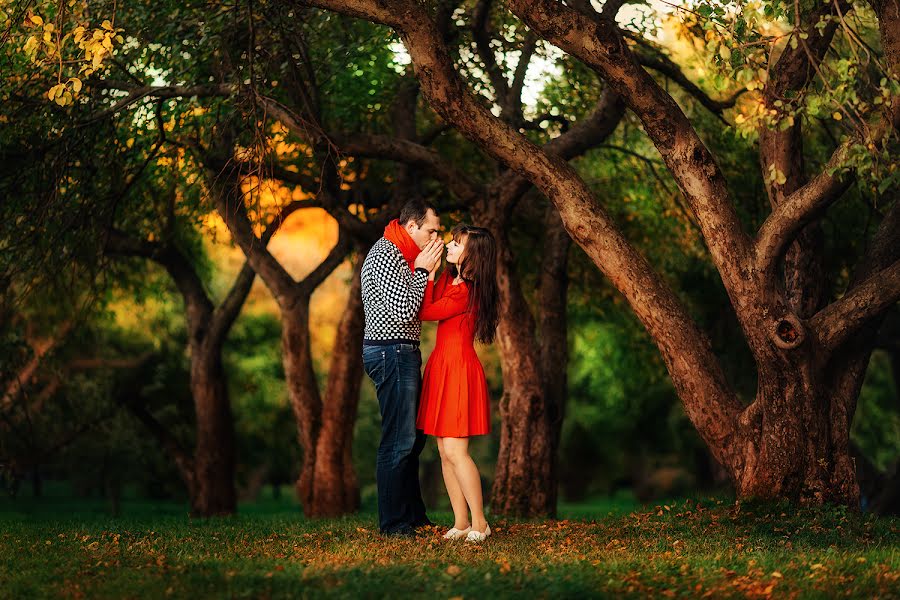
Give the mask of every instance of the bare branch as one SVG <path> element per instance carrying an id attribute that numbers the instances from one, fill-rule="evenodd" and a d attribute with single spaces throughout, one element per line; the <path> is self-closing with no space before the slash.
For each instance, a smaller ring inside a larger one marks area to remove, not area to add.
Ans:
<path id="1" fill-rule="evenodd" d="M 324 260 L 300 282 L 300 286 L 305 289 L 307 294 L 311 294 L 345 259 L 352 246 L 350 238 L 343 229 L 339 229 L 339 233 L 338 240 Z"/>
<path id="2" fill-rule="evenodd" d="M 639 63 L 643 66 L 658 72 L 673 81 L 711 112 L 721 117 L 723 111 L 734 106 L 737 100 L 747 89 L 737 90 L 730 98 L 723 100 L 717 100 L 713 99 L 685 75 L 681 68 L 665 54 L 661 48 L 656 47 L 638 34 L 623 29 L 623 35 L 637 42 L 637 47 L 635 54 Z"/>
<path id="3" fill-rule="evenodd" d="M 754 244 L 754 263 L 758 270 L 771 274 L 775 271 L 778 261 L 802 229 L 820 215 L 848 189 L 854 179 L 851 173 L 840 177 L 829 175 L 829 171 L 838 169 L 843 166 L 852 145 L 867 142 L 852 136 L 838 147 L 818 176 L 777 204 L 758 231 Z M 893 126 L 884 119 L 871 129 L 873 136 L 872 140 L 878 142 L 884 136 L 890 133 Z"/>
<path id="4" fill-rule="evenodd" d="M 216 84 L 189 86 L 149 86 L 137 87 L 132 84 L 107 80 L 98 80 L 89 85 L 97 88 L 127 90 L 129 94 L 109 108 L 83 121 L 79 125 L 88 125 L 114 115 L 141 100 L 150 97 L 158 99 L 188 97 L 207 97 L 216 96 L 225 97 L 233 95 L 237 90 L 237 86 L 230 84 Z"/>
<path id="5" fill-rule="evenodd" d="M 881 315 L 900 300 L 900 259 L 891 265 L 874 273 L 854 287 L 840 299 L 832 303 L 813 316 L 809 323 L 821 346 L 830 351 L 837 349 L 867 323 Z"/>
<path id="6" fill-rule="evenodd" d="M 771 273 L 776 269 L 778 261 L 802 229 L 820 215 L 847 190 L 854 179 L 849 175 L 842 177 L 828 175 L 828 171 L 839 168 L 845 160 L 851 143 L 856 140 L 851 139 L 839 146 L 819 175 L 776 205 L 759 229 L 754 246 L 756 268 L 761 271 Z"/>

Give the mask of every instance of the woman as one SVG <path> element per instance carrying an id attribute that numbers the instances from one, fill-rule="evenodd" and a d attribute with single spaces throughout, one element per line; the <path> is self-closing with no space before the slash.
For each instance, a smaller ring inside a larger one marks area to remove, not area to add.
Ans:
<path id="1" fill-rule="evenodd" d="M 421 399 L 416 426 L 427 434 L 436 436 L 444 479 L 454 513 L 454 525 L 444 536 L 445 540 L 464 538 L 468 542 L 482 542 L 492 533 L 484 515 L 480 474 L 468 451 L 468 437 L 490 433 L 489 399 L 485 374 L 473 346 L 475 338 L 484 343 L 493 342 L 498 320 L 496 270 L 496 243 L 490 232 L 483 228 L 458 224 L 452 231 L 453 240 L 447 245 L 447 266 L 438 281 L 434 281 L 436 268 L 430 274 L 419 316 L 421 320 L 439 321 L 435 348 L 428 360 L 424 373 Z"/>

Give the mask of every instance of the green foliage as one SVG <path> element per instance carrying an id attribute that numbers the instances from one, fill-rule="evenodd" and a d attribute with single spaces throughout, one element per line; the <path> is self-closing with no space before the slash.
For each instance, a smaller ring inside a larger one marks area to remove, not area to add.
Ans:
<path id="1" fill-rule="evenodd" d="M 873 354 L 859 398 L 851 432 L 852 438 L 859 446 L 865 456 L 869 458 L 877 468 L 884 472 L 891 472 L 900 454 L 900 416 L 897 409 L 897 399 L 900 395 L 900 381 L 893 380 L 888 354 L 882 351 L 877 351 Z"/>

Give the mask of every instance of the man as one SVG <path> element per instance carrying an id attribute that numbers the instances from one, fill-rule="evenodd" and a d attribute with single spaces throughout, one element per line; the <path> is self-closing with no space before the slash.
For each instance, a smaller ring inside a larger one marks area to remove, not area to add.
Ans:
<path id="1" fill-rule="evenodd" d="M 421 384 L 421 354 L 419 348 L 421 324 L 417 317 L 430 272 L 438 265 L 444 245 L 438 238 L 440 223 L 435 208 L 421 200 L 412 200 L 403 207 L 399 216 L 386 227 L 384 236 L 375 243 L 365 259 L 361 274 L 361 291 L 365 315 L 363 358 L 366 372 L 375 384 L 382 420 L 382 435 L 377 454 L 376 478 L 378 494 L 379 525 L 382 532 L 389 534 L 412 535 L 417 527 L 431 524 L 426 515 L 418 478 L 419 456 L 425 444 L 425 434 L 415 428 Z"/>

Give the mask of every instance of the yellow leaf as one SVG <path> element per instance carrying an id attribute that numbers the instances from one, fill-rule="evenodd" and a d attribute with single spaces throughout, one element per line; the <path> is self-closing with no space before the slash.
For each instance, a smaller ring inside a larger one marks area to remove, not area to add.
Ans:
<path id="1" fill-rule="evenodd" d="M 108 37 L 107 37 L 103 39 L 102 44 L 107 50 L 112 51 L 113 47 L 112 40 Z"/>
<path id="2" fill-rule="evenodd" d="M 73 31 L 74 40 L 76 43 L 80 43 L 84 37 L 85 32 L 85 28 L 82 26 L 77 26 Z"/>
<path id="3" fill-rule="evenodd" d="M 30 56 L 33 57 L 39 44 L 38 39 L 34 36 L 30 36 L 26 41 L 23 47 L 23 51 Z"/>
<path id="4" fill-rule="evenodd" d="M 43 25 L 43 18 L 38 15 L 30 15 L 30 20 L 33 25 L 39 26 Z"/>
<path id="5" fill-rule="evenodd" d="M 81 91 L 82 87 L 82 81 L 79 79 L 74 77 L 69 79 L 69 82 L 72 82 L 72 86 L 73 90 L 75 93 L 79 93 Z"/>
<path id="6" fill-rule="evenodd" d="M 112 31 L 113 29 L 111 22 L 107 19 L 102 22 L 101 27 L 107 30 Z"/>
<path id="7" fill-rule="evenodd" d="M 832 115 L 834 119 L 838 121 L 842 120 L 842 115 L 840 112 L 836 111 Z"/>

